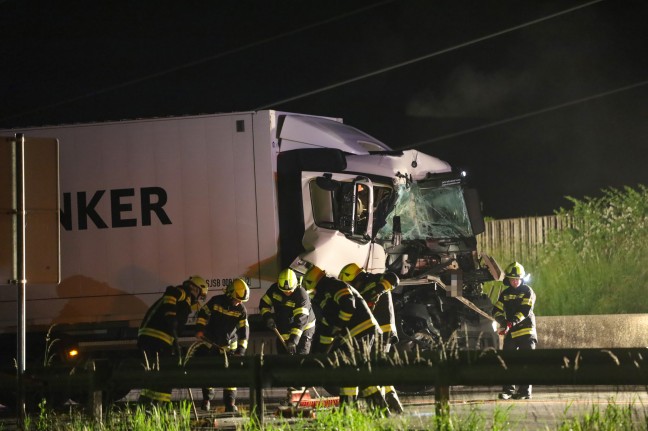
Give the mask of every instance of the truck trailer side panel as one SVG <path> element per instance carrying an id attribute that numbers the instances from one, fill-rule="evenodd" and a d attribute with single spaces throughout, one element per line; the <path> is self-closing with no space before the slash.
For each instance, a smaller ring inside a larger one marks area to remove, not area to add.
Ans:
<path id="1" fill-rule="evenodd" d="M 22 131 L 29 136 L 55 136 L 60 140 L 61 226 L 62 282 L 57 286 L 28 284 L 27 301 L 27 323 L 32 326 L 62 323 L 127 321 L 136 326 L 147 309 L 161 294 L 168 285 L 181 283 L 184 277 L 197 273 L 207 279 L 213 292 L 218 293 L 231 278 L 246 277 L 253 291 L 261 287 L 260 260 L 273 267 L 277 251 L 276 211 L 269 201 L 274 201 L 275 185 L 271 163 L 270 119 L 259 120 L 255 131 L 252 112 L 242 114 L 207 116 L 29 129 Z M 5 285 L 0 291 L 0 316 L 2 328 L 14 327 L 16 320 L 15 291 Z M 258 219 L 263 226 L 263 238 L 259 237 Z M 261 159 L 255 163 L 255 151 Z"/>

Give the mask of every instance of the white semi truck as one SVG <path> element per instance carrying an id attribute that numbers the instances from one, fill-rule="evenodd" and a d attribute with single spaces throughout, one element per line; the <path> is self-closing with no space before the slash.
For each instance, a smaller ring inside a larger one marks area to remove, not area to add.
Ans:
<path id="1" fill-rule="evenodd" d="M 247 311 L 255 315 L 261 294 L 274 282 L 280 269 L 291 265 L 298 270 L 313 263 L 335 276 L 345 264 L 355 262 L 371 272 L 395 271 L 402 281 L 394 294 L 402 348 L 428 347 L 461 329 L 490 327 L 480 310 L 491 306 L 481 290 L 482 283 L 498 277 L 491 260 L 478 254 L 475 237 L 484 230 L 476 194 L 465 186 L 465 177 L 445 162 L 415 150 L 396 151 L 369 135 L 336 119 L 267 110 L 263 111 L 43 127 L 0 131 L 0 136 L 53 137 L 59 140 L 60 167 L 61 281 L 58 285 L 27 284 L 26 321 L 29 334 L 44 334 L 53 324 L 61 346 L 76 346 L 82 357 L 112 354 L 119 347 L 134 346 L 136 331 L 147 308 L 170 286 L 196 273 L 208 280 L 211 294 L 218 294 L 231 278 L 244 277 L 252 289 Z M 5 337 L 16 337 L 16 294 L 11 285 L 0 286 L 0 328 L 4 346 L 13 346 Z M 475 334 L 482 346 L 492 345 L 492 336 Z M 28 340 L 42 346 L 44 338 L 30 335 Z M 5 348 L 4 362 L 16 356 Z M 28 343 L 28 355 L 36 349 Z"/>

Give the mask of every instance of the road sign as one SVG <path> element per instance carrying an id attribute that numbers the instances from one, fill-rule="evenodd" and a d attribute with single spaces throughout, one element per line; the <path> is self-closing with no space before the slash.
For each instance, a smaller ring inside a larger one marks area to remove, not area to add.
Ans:
<path id="1" fill-rule="evenodd" d="M 60 268 L 59 245 L 60 240 L 59 205 L 59 183 L 58 140 L 49 138 L 31 138 L 26 136 L 24 148 L 24 200 L 25 222 L 25 263 L 27 284 L 59 283 L 60 279 Z M 16 270 L 18 266 L 16 250 L 17 236 L 21 234 L 20 218 L 18 213 L 20 206 L 17 185 L 20 180 L 17 162 L 16 137 L 0 137 L 0 285 L 19 279 Z"/>

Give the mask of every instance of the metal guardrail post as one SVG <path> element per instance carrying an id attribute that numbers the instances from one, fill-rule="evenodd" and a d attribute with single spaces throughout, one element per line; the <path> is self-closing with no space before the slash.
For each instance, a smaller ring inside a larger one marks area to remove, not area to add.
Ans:
<path id="1" fill-rule="evenodd" d="M 250 386 L 250 414 L 251 418 L 259 427 L 263 427 L 265 412 L 265 406 L 263 396 L 263 385 L 264 381 L 263 376 L 263 355 L 255 355 L 253 359 Z"/>
<path id="2" fill-rule="evenodd" d="M 97 384 L 97 370 L 95 361 L 93 360 L 86 363 L 86 370 L 92 373 L 89 383 L 88 392 L 88 409 L 94 421 L 99 424 L 102 422 L 103 414 L 102 408 L 103 404 L 102 390 Z"/>

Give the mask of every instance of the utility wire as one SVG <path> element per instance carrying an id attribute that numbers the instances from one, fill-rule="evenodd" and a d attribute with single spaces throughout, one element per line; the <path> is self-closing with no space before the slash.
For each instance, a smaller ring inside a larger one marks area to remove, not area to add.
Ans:
<path id="1" fill-rule="evenodd" d="M 595 0 L 550 15 L 515 26 L 462 43 L 422 56 L 368 73 L 333 84 L 295 96 L 263 105 L 254 109 L 258 110 L 270 108 L 330 90 L 381 74 L 428 59 L 481 42 L 537 24 L 593 5 L 601 2 L 605 0 Z"/>
<path id="2" fill-rule="evenodd" d="M 47 105 L 24 111 L 0 118 L 1 121 L 27 115 L 44 110 L 75 102 L 87 98 L 92 97 L 136 84 L 182 70 L 190 68 L 215 60 L 252 48 L 309 30 L 355 15 L 359 14 L 395 1 L 397 0 L 384 0 L 373 4 L 341 14 L 334 17 L 311 24 L 289 31 L 222 52 L 171 68 L 157 72 L 91 92 L 75 97 Z"/>
<path id="3" fill-rule="evenodd" d="M 489 128 L 536 116 L 546 113 L 604 97 L 648 85 L 648 79 L 618 88 L 575 100 L 544 108 L 493 122 L 456 132 L 444 135 L 431 139 L 422 141 L 402 147 L 397 148 L 403 150 L 416 148 L 423 145 L 431 144 L 436 142 L 453 138 Z"/>

